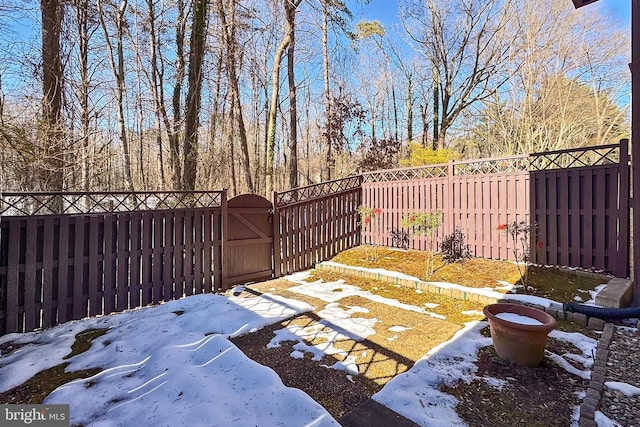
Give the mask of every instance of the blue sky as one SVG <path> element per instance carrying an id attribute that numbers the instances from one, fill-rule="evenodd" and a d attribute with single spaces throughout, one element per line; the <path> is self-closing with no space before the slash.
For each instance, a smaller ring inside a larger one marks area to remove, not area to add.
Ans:
<path id="1" fill-rule="evenodd" d="M 631 2 L 632 0 L 600 0 L 600 1 L 591 5 L 585 6 L 586 7 L 599 7 L 602 12 L 606 13 L 610 13 L 614 16 L 621 21 L 622 24 L 630 28 Z"/>
<path id="2" fill-rule="evenodd" d="M 361 7 L 360 6 L 352 7 L 356 19 L 361 18 L 377 19 L 383 22 L 389 23 L 396 20 L 398 13 L 398 0 L 371 0 L 368 5 Z M 619 21 L 622 27 L 630 28 L 631 0 L 601 0 L 584 7 L 596 8 L 602 13 L 611 14 Z M 571 6 L 571 0 L 556 0 L 559 1 L 564 1 Z M 525 0 L 513 0 L 516 1 L 527 1 Z"/>

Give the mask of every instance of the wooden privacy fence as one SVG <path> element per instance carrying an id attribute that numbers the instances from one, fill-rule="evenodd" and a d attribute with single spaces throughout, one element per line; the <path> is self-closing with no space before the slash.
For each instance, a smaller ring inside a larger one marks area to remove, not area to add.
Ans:
<path id="1" fill-rule="evenodd" d="M 392 246 L 394 232 L 402 231 L 410 233 L 410 229 L 403 227 L 402 221 L 412 213 L 441 212 L 443 220 L 436 232 L 436 244 L 440 243 L 443 237 L 451 234 L 457 226 L 464 234 L 474 256 L 488 258 L 505 259 L 509 256 L 506 239 L 494 230 L 497 225 L 518 220 L 528 221 L 529 207 L 527 195 L 529 186 L 529 175 L 525 168 L 526 155 L 503 158 L 456 162 L 417 168 L 382 171 L 364 174 L 363 191 L 363 202 L 366 206 L 381 208 L 382 214 L 371 225 L 363 228 L 363 242 Z M 427 250 L 427 236 L 410 235 L 409 246 L 413 249 Z"/>
<path id="2" fill-rule="evenodd" d="M 532 243 L 532 260 L 536 263 L 598 269 L 607 271 L 619 277 L 629 277 L 629 225 L 630 177 L 628 140 L 624 139 L 618 144 L 571 150 L 561 150 L 531 155 L 530 208 L 532 222 L 536 224 L 536 241 Z"/>
<path id="3" fill-rule="evenodd" d="M 530 258 L 532 262 L 604 270 L 621 277 L 627 277 L 629 265 L 629 171 L 628 140 L 622 140 L 619 144 L 554 151 L 536 154 L 457 162 L 421 167 L 372 172 L 363 174 L 363 204 L 382 211 L 379 217 L 363 229 L 363 243 L 394 246 L 394 233 L 411 231 L 402 225 L 402 219 L 414 212 L 442 212 L 443 220 L 436 233 L 436 245 L 458 228 L 463 232 L 474 256 L 498 259 L 514 259 L 513 243 L 504 232 L 496 230 L 499 225 L 520 221 L 536 225 L 530 240 Z M 414 249 L 426 249 L 426 236 L 410 236 L 409 246 Z"/>
<path id="4" fill-rule="evenodd" d="M 0 198 L 0 334 L 29 331 L 88 316 L 102 315 L 197 294 L 226 290 L 230 285 L 275 277 L 308 268 L 360 243 L 357 208 L 361 203 L 360 176 L 274 193 L 274 203 L 257 195 L 241 195 L 227 201 L 226 192 L 164 192 L 66 193 L 3 193 Z"/>
<path id="5" fill-rule="evenodd" d="M 158 303 L 190 295 L 214 291 L 222 288 L 221 227 L 226 201 L 224 192 L 157 192 L 153 193 L 86 193 L 30 194 L 4 193 L 0 207 L 0 333 L 28 331 L 76 319 Z M 50 213 L 52 200 L 59 214 Z"/>
<path id="6" fill-rule="evenodd" d="M 359 245 L 360 239 L 359 217 L 356 209 L 361 205 L 361 175 L 295 189 L 280 193 L 274 193 L 274 235 L 279 236 L 274 243 L 275 263 L 275 277 L 311 268 L 318 262 L 326 260 L 349 248 Z"/>

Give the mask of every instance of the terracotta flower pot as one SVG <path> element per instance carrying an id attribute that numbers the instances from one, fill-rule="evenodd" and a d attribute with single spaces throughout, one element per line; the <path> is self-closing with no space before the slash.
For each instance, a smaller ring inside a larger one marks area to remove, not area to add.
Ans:
<path id="1" fill-rule="evenodd" d="M 546 346 L 548 333 L 556 327 L 556 319 L 544 311 L 522 305 L 503 303 L 487 305 L 483 311 L 489 322 L 494 347 L 498 356 L 518 366 L 537 367 L 543 359 Z"/>

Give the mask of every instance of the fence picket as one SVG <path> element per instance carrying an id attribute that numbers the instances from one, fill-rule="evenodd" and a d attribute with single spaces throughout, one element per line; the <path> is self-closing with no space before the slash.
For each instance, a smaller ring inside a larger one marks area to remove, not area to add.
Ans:
<path id="1" fill-rule="evenodd" d="M 185 295 L 189 296 L 194 294 L 194 279 L 193 275 L 194 265 L 194 239 L 193 234 L 194 226 L 193 222 L 194 218 L 192 211 L 185 212 L 184 241 L 185 262 L 184 266 L 185 288 L 184 286 Z"/>
<path id="2" fill-rule="evenodd" d="M 606 181 L 607 169 L 596 169 L 594 174 L 595 182 L 594 197 L 594 202 L 596 206 L 594 211 L 595 215 L 594 244 L 593 263 L 596 265 L 606 265 L 605 254 L 606 233 L 607 229 L 606 214 L 606 204 L 607 198 Z"/>
<path id="3" fill-rule="evenodd" d="M 37 222 L 33 220 L 26 220 L 26 237 L 23 244 L 25 256 L 24 265 L 24 328 L 28 330 L 33 330 L 39 323 L 39 310 L 36 311 L 36 272 L 37 268 L 36 261 L 37 235 Z M 37 296 L 39 301 L 39 294 Z"/>
<path id="4" fill-rule="evenodd" d="M 98 253 L 99 249 L 103 244 L 103 236 L 100 225 L 104 223 L 104 218 L 100 216 L 91 216 L 89 219 L 89 235 L 91 236 L 88 240 L 88 276 L 86 280 L 88 283 L 89 316 L 94 316 L 99 314 L 103 314 L 103 304 L 102 302 L 104 295 L 102 287 L 104 283 L 102 275 L 103 263 L 102 258 L 99 259 Z"/>
<path id="5" fill-rule="evenodd" d="M 558 254 L 558 265 L 570 265 L 569 247 L 570 213 L 568 188 L 569 182 L 569 174 L 563 173 L 557 177 L 556 183 L 557 199 L 558 197 L 557 209 L 559 213 L 557 216 L 558 240 L 557 246 L 556 246 Z"/>
<path id="6" fill-rule="evenodd" d="M 153 237 L 151 253 L 151 274 L 150 272 L 152 288 L 153 303 L 157 304 L 164 300 L 163 293 L 164 284 L 162 278 L 164 257 L 163 256 L 164 238 L 163 234 L 165 227 L 164 228 L 165 216 L 165 211 L 154 211 L 152 217 L 153 223 L 152 234 L 153 232 Z"/>
<path id="7" fill-rule="evenodd" d="M 153 217 L 152 212 L 143 212 L 139 218 L 140 226 L 140 250 L 139 267 L 140 271 L 139 275 L 140 279 L 141 296 L 141 302 L 144 307 L 153 301 L 152 261 L 153 263 Z"/>
<path id="8" fill-rule="evenodd" d="M 73 217 L 73 227 L 70 229 L 73 230 L 73 270 L 73 289 L 72 293 L 73 309 L 73 319 L 87 317 L 87 308 L 88 286 L 84 279 L 84 265 L 85 223 L 86 217 L 83 216 Z"/>
<path id="9" fill-rule="evenodd" d="M 57 239 L 54 240 L 54 231 L 55 223 L 53 217 L 45 217 L 43 223 L 43 229 L 42 242 L 39 242 L 39 246 L 42 250 L 42 322 L 41 327 L 48 327 L 54 325 L 56 320 L 57 304 L 57 296 L 54 287 L 54 271 L 53 264 L 55 244 L 45 244 L 45 242 L 57 242 Z"/>
<path id="10" fill-rule="evenodd" d="M 9 239 L 8 250 L 8 257 L 6 283 L 7 288 L 6 323 L 5 333 L 22 330 L 22 306 L 19 305 L 19 272 L 21 248 L 20 246 L 21 240 L 20 235 L 21 225 L 21 221 L 11 221 L 9 224 L 8 241 Z"/>
<path id="11" fill-rule="evenodd" d="M 213 251 L 215 239 L 213 235 L 212 225 L 213 226 L 214 213 L 211 209 L 203 213 L 203 261 L 202 259 L 203 267 L 203 293 L 215 292 L 213 284 L 216 270 L 213 260 Z"/>
<path id="12" fill-rule="evenodd" d="M 113 215 L 104 215 L 104 250 L 103 254 L 104 260 L 103 267 L 104 265 L 104 299 L 104 313 L 110 313 L 116 311 L 117 274 L 116 259 L 117 252 L 117 231 L 115 232 L 117 224 L 117 217 Z"/>
<path id="13" fill-rule="evenodd" d="M 59 250 L 58 255 L 58 301 L 57 305 L 58 309 L 57 323 L 63 323 L 69 320 L 73 319 L 72 306 L 72 302 L 69 297 L 70 295 L 69 288 L 71 283 L 69 275 L 69 269 L 68 265 L 69 257 L 70 222 L 70 216 L 61 216 L 58 235 Z"/>
<path id="14" fill-rule="evenodd" d="M 116 310 L 121 311 L 129 308 L 129 263 L 130 259 L 128 255 L 130 242 L 129 228 L 130 222 L 130 214 L 127 213 L 117 214 L 116 226 L 117 232 L 117 271 Z"/>
<path id="15" fill-rule="evenodd" d="M 176 251 L 175 257 L 176 269 L 175 276 L 176 274 L 176 279 L 174 299 L 182 298 L 185 293 L 185 261 L 186 257 L 185 242 L 186 237 L 185 234 L 185 211 L 178 211 L 176 214 L 176 226 L 175 235 L 176 243 L 175 247 Z"/>
<path id="16" fill-rule="evenodd" d="M 130 261 L 129 268 L 129 299 L 130 303 L 129 308 L 134 308 L 140 306 L 141 302 L 141 249 L 142 238 L 141 233 L 141 228 L 142 216 L 140 212 L 133 212 L 130 217 L 130 250 L 128 255 Z"/>
<path id="17" fill-rule="evenodd" d="M 204 274 L 203 267 L 204 234 L 203 225 L 203 213 L 199 211 L 194 213 L 194 283 L 194 292 L 200 295 L 203 291 Z"/>
<path id="18" fill-rule="evenodd" d="M 163 268 L 161 273 L 163 289 L 162 288 L 163 297 L 163 301 L 167 302 L 175 298 L 174 287 L 174 283 L 176 275 L 174 265 L 174 253 L 177 242 L 175 236 L 176 232 L 175 223 L 175 211 L 166 211 L 163 217 L 164 221 L 163 225 L 164 227 L 163 262 Z"/>

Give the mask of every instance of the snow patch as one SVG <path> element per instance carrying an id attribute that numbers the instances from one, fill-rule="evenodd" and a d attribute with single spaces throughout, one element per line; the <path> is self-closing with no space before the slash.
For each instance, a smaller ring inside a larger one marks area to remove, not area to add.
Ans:
<path id="1" fill-rule="evenodd" d="M 605 382 L 605 386 L 612 390 L 618 391 L 622 393 L 627 397 L 631 397 L 640 396 L 640 388 L 634 386 L 627 383 L 620 382 L 616 382 L 610 381 L 612 382 Z"/>

